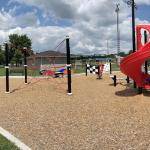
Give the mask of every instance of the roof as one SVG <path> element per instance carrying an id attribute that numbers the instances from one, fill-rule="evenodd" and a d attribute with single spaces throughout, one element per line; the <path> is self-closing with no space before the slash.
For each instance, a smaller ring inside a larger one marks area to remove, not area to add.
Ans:
<path id="1" fill-rule="evenodd" d="M 59 52 L 50 50 L 46 51 L 34 54 L 34 55 L 29 56 L 29 58 L 36 57 L 66 57 L 66 54 L 64 53 Z"/>

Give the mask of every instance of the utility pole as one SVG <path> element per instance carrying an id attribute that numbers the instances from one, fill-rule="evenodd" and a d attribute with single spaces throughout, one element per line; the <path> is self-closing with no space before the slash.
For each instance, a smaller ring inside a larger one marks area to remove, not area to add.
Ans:
<path id="1" fill-rule="evenodd" d="M 127 0 L 126 2 L 128 6 L 130 6 L 132 10 L 132 46 L 133 50 L 132 48 L 133 52 L 133 54 L 136 50 L 136 43 L 135 39 L 136 41 L 135 36 L 135 9 L 137 9 L 137 7 L 134 0 Z M 134 88 L 136 88 L 136 84 L 134 81 Z"/>
<path id="2" fill-rule="evenodd" d="M 135 42 L 136 44 L 135 37 L 135 4 L 134 0 L 132 0 L 132 34 L 133 48 L 133 53 L 136 51 L 136 47 Z M 136 83 L 134 80 L 134 88 L 136 88 Z"/>
<path id="3" fill-rule="evenodd" d="M 119 9 L 120 4 L 118 3 L 117 2 L 115 11 L 117 15 L 117 55 L 119 55 L 120 51 L 120 35 L 119 22 L 119 15 L 120 7 Z"/>
<path id="4" fill-rule="evenodd" d="M 130 8 L 131 6 L 132 12 L 132 42 L 133 52 L 137 51 L 136 50 L 136 46 L 135 35 L 135 9 L 137 9 L 137 7 L 135 1 L 136 0 L 125 0 L 125 1 Z"/>
<path id="5" fill-rule="evenodd" d="M 134 53 L 136 51 L 136 47 L 135 42 L 136 44 L 135 39 L 135 4 L 134 0 L 132 0 L 132 33 L 133 47 L 133 51 Z"/>
<path id="6" fill-rule="evenodd" d="M 107 55 L 109 55 L 109 44 L 107 39 Z"/>

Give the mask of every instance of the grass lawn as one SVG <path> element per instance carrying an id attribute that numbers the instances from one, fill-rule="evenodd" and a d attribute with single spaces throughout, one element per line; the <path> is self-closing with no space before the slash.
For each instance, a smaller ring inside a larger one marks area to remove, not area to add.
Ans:
<path id="1" fill-rule="evenodd" d="M 85 73 L 85 68 L 82 68 L 78 69 L 74 70 L 76 69 L 73 69 L 73 73 Z"/>
<path id="2" fill-rule="evenodd" d="M 24 68 L 20 69 L 21 70 L 17 69 L 12 71 L 10 71 L 10 75 L 13 76 L 23 76 L 24 74 Z M 28 76 L 40 76 L 39 70 L 34 70 L 28 69 Z M 82 69 L 78 69 L 74 70 L 73 68 L 73 73 L 85 73 L 85 68 L 80 68 Z M 5 68 L 0 68 L 0 76 L 5 76 Z"/>
<path id="3" fill-rule="evenodd" d="M 5 68 L 0 68 L 0 76 L 4 76 L 5 74 Z"/>
<path id="4" fill-rule="evenodd" d="M 0 150 L 19 150 L 19 148 L 17 148 L 14 144 L 9 141 L 4 137 L 1 135 L 0 136 Z"/>
<path id="5" fill-rule="evenodd" d="M 10 70 L 10 75 L 13 76 L 23 76 L 24 74 L 24 68 L 20 68 L 22 69 L 18 68 L 16 69 Z M 39 71 L 40 70 L 32 70 L 28 69 L 28 76 L 40 76 Z M 5 76 L 5 68 L 0 68 L 0 76 Z"/>
<path id="6" fill-rule="evenodd" d="M 120 66 L 119 68 L 118 64 L 114 63 L 112 63 L 112 71 L 120 71 Z"/>

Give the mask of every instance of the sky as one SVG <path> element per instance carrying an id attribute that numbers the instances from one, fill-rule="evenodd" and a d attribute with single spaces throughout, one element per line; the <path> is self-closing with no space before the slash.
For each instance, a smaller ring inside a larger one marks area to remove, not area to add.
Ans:
<path id="1" fill-rule="evenodd" d="M 122 0 L 58 0 L 0 0 L 0 44 L 8 40 L 8 35 L 15 33 L 20 34 L 27 34 L 32 41 L 32 49 L 37 52 L 48 50 L 53 50 L 56 45 L 64 39 L 68 34 L 70 37 L 70 41 L 71 53 L 82 54 L 95 54 L 116 53 L 117 51 L 116 40 L 117 36 L 116 31 L 116 15 L 115 11 L 116 3 L 120 4 L 119 20 L 120 32 L 120 39 L 121 51 L 127 52 L 132 49 L 132 45 L 131 26 L 131 8 Z M 137 5 L 136 16 L 136 24 L 149 24 L 150 20 L 150 0 L 135 0 Z"/>

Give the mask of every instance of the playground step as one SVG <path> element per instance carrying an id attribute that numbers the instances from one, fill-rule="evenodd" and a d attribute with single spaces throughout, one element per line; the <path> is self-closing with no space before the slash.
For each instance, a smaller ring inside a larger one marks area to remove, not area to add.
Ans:
<path id="1" fill-rule="evenodd" d="M 144 87 L 143 88 L 147 90 L 150 90 L 150 85 L 148 84 L 149 85 L 144 85 Z"/>

